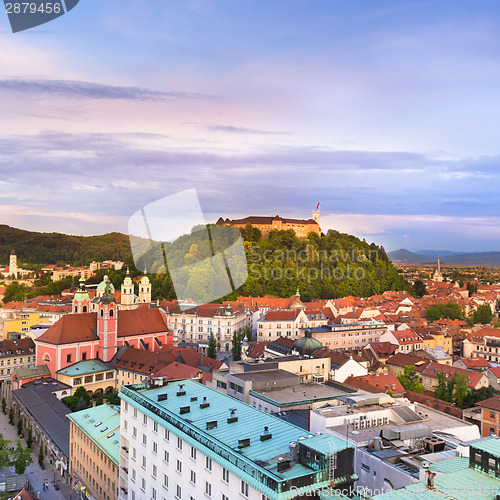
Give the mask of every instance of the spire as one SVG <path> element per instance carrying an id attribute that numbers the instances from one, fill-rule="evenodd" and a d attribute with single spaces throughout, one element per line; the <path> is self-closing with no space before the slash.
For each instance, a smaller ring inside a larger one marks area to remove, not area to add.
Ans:
<path id="1" fill-rule="evenodd" d="M 440 272 L 440 259 L 438 255 L 437 264 L 437 270 L 439 274 Z"/>

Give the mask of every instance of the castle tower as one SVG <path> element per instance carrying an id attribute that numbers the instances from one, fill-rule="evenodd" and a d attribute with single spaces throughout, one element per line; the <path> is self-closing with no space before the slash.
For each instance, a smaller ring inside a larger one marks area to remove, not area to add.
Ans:
<path id="1" fill-rule="evenodd" d="M 97 314 L 97 334 L 99 338 L 99 344 L 98 355 L 101 360 L 105 362 L 110 361 L 116 353 L 117 349 L 117 309 L 113 293 L 110 286 L 111 284 L 108 280 L 104 293 L 99 300 L 99 306 Z"/>
<path id="2" fill-rule="evenodd" d="M 81 276 L 79 283 L 79 287 L 74 296 L 72 304 L 72 309 L 73 313 L 85 313 L 90 312 L 90 299 L 85 287 L 85 282 Z"/>
<path id="3" fill-rule="evenodd" d="M 138 302 L 145 303 L 150 303 L 151 301 L 151 286 L 149 278 L 145 275 L 141 278 L 139 285 L 139 295 Z"/>
<path id="4" fill-rule="evenodd" d="M 134 309 L 134 285 L 132 280 L 130 277 L 130 273 L 127 267 L 126 276 L 121 286 L 121 309 L 125 310 Z"/>
<path id="5" fill-rule="evenodd" d="M 318 224 L 319 227 L 320 223 L 320 204 L 319 202 L 315 210 L 313 210 L 312 215 L 313 220 Z"/>
<path id="6" fill-rule="evenodd" d="M 18 273 L 17 268 L 17 256 L 14 250 L 13 249 L 10 255 L 9 268 L 9 275 L 11 275 L 15 278 L 17 278 Z"/>

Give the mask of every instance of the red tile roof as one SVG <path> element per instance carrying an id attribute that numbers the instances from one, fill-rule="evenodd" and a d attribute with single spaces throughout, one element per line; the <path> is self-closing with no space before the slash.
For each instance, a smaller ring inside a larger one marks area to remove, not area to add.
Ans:
<path id="1" fill-rule="evenodd" d="M 394 394 L 400 394 L 405 392 L 405 390 L 397 378 L 395 374 L 391 372 L 387 374 L 380 374 L 359 376 L 355 377 L 351 376 L 346 379 L 344 383 L 358 388 L 364 390 L 375 393 L 378 392 L 385 392 L 389 390 Z"/>
<path id="2" fill-rule="evenodd" d="M 445 379 L 451 379 L 455 373 L 463 373 L 467 377 L 468 381 L 468 387 L 474 388 L 480 381 L 483 376 L 483 374 L 472 370 L 459 368 L 452 366 L 440 364 L 436 362 L 432 362 L 427 365 L 425 369 L 421 372 L 423 376 L 426 376 L 437 379 L 439 372 L 443 372 L 445 376 Z"/>

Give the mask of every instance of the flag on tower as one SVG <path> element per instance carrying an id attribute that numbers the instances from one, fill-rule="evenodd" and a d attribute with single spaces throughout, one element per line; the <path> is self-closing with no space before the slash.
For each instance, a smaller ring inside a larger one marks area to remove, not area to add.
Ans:
<path id="1" fill-rule="evenodd" d="M 318 202 L 316 209 L 317 210 L 319 210 L 320 204 L 320 202 Z"/>

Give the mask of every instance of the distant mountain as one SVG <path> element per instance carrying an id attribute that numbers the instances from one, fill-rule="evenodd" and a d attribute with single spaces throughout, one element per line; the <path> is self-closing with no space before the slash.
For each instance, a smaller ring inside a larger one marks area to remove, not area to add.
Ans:
<path id="1" fill-rule="evenodd" d="M 425 255 L 414 253 L 405 249 L 400 249 L 395 251 L 389 252 L 387 254 L 390 260 L 394 263 L 400 263 L 419 264 L 432 263 L 433 259 Z"/>
<path id="2" fill-rule="evenodd" d="M 439 256 L 442 264 L 465 265 L 477 266 L 488 265 L 496 266 L 500 265 L 500 252 L 493 251 L 489 252 L 455 252 L 443 250 L 438 251 L 430 250 L 421 251 L 417 253 L 412 252 L 405 249 L 401 249 L 386 253 L 393 263 L 423 264 L 427 264 L 436 262 Z"/>

